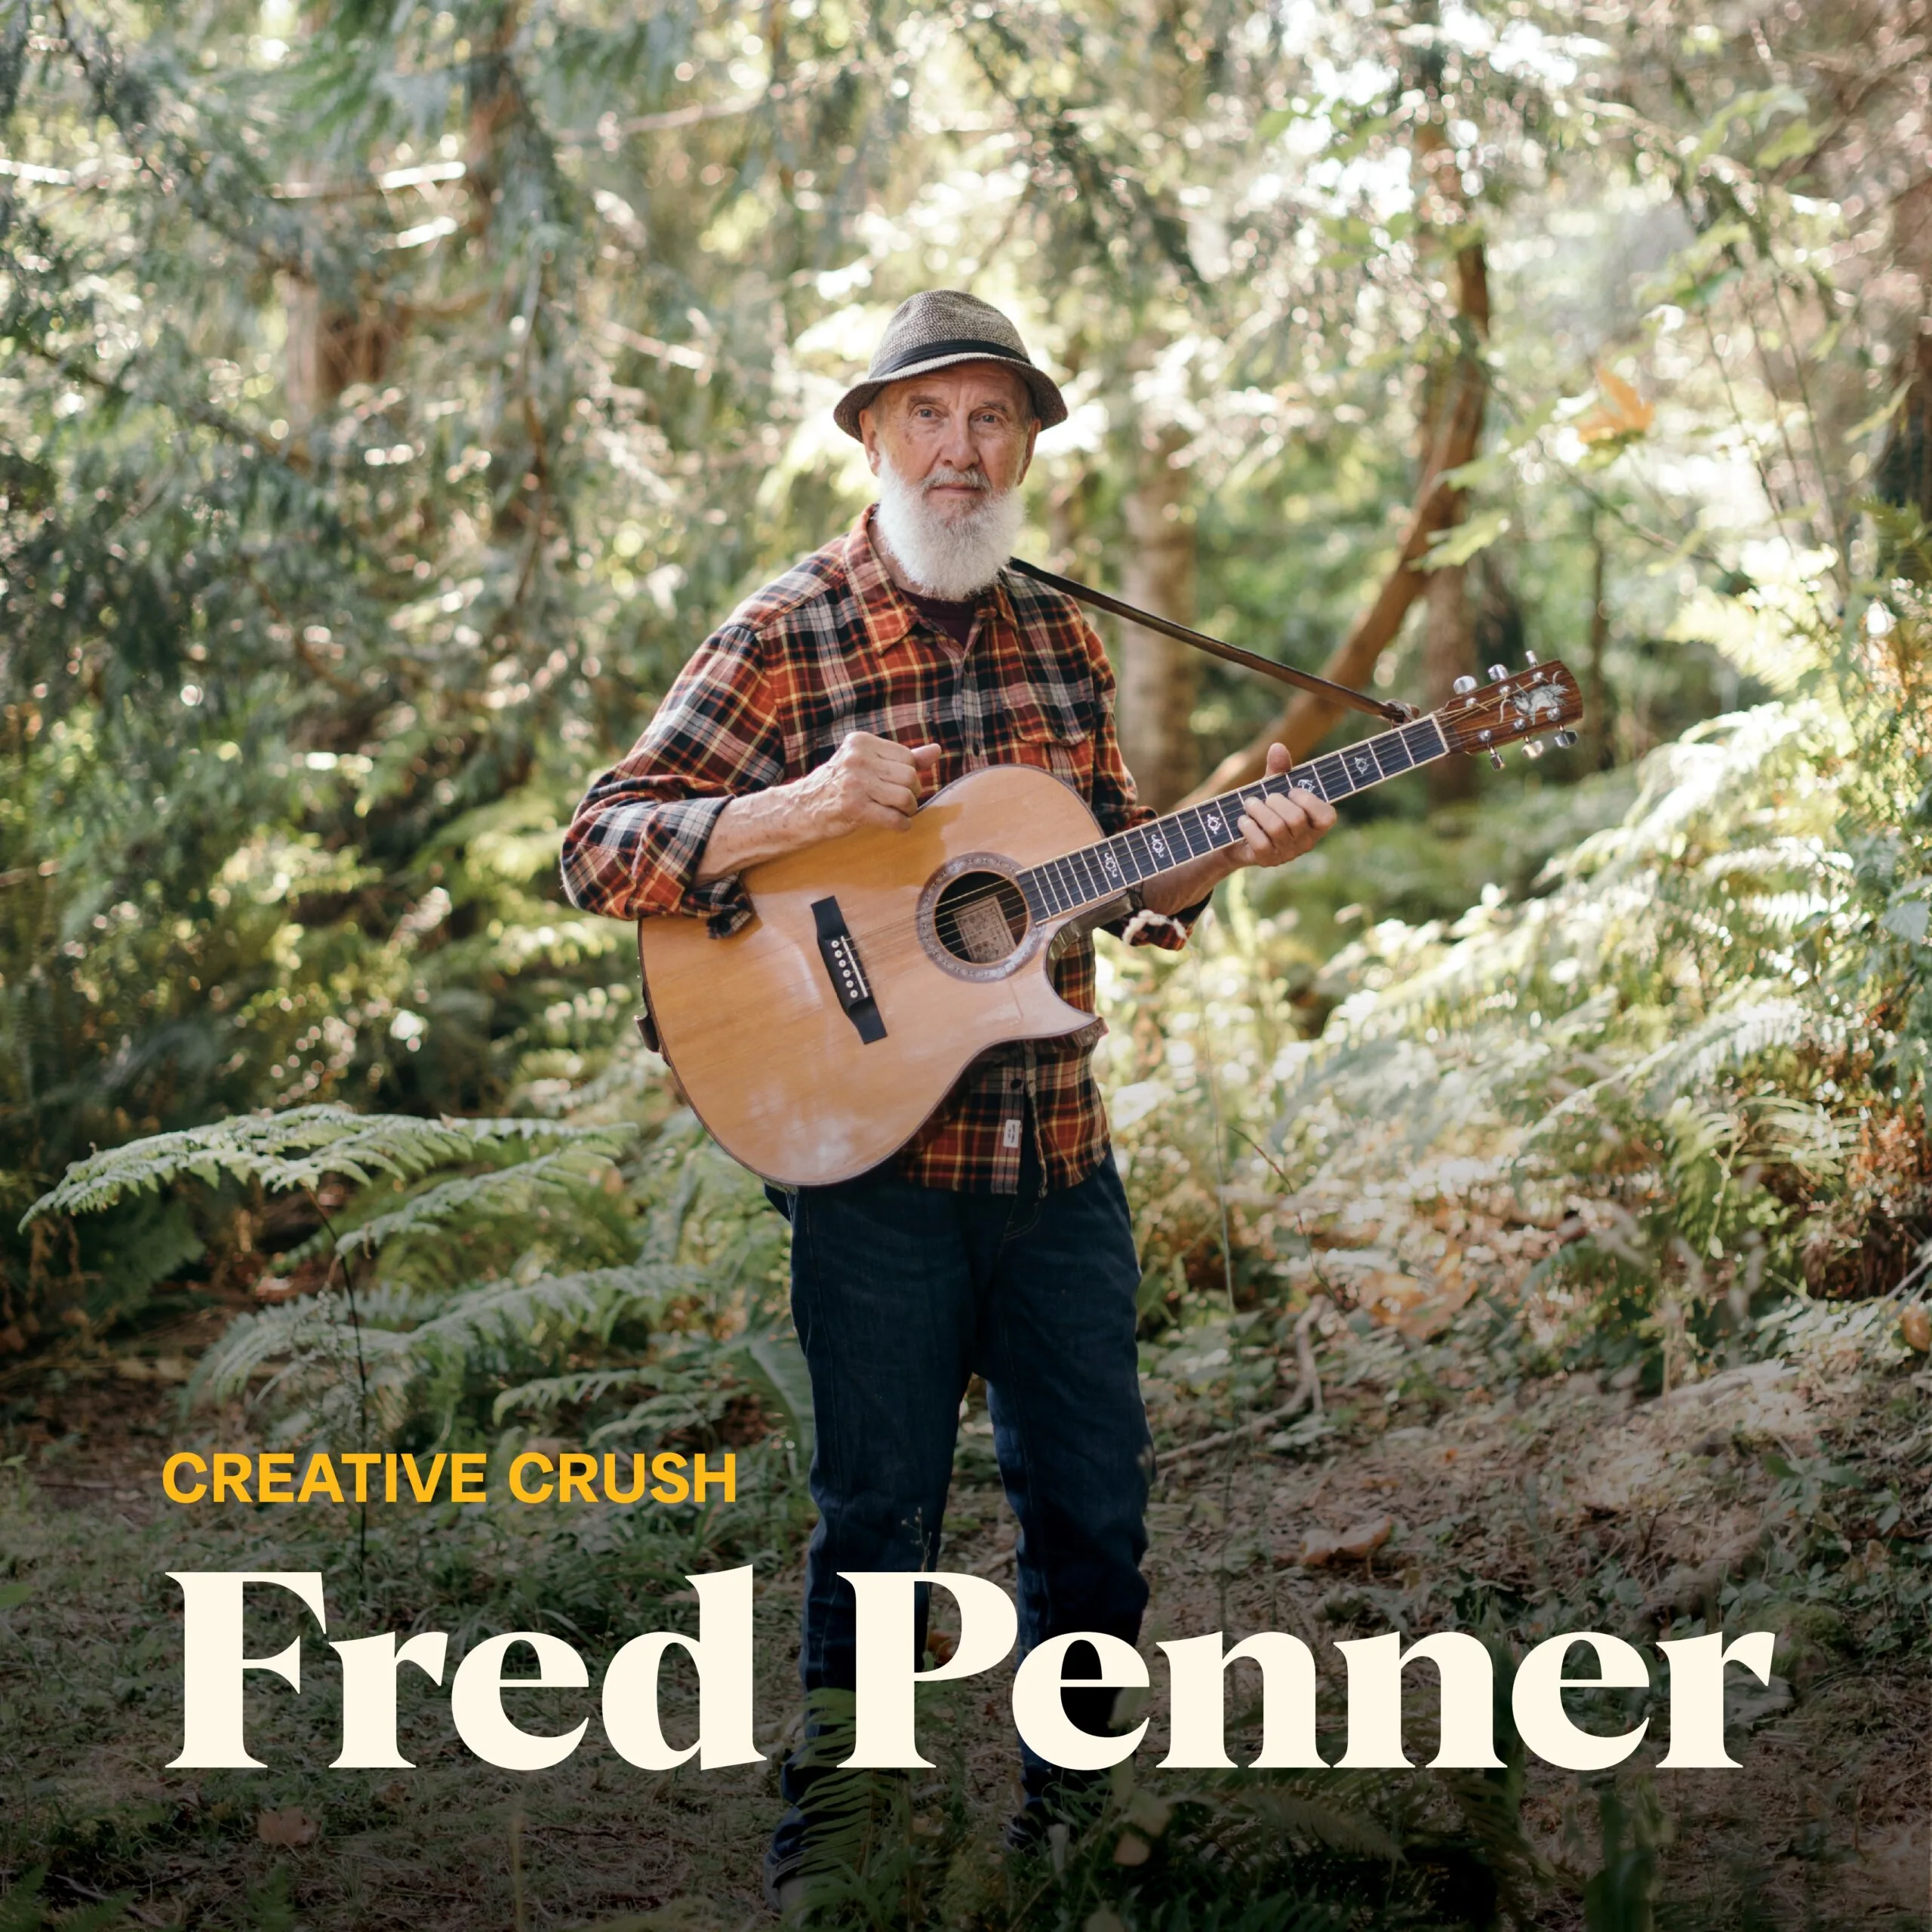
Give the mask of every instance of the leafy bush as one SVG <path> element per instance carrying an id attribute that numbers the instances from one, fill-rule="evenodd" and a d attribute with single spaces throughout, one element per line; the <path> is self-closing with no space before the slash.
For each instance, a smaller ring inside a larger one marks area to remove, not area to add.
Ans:
<path id="1" fill-rule="evenodd" d="M 1462 1196 L 1497 1189 L 1561 1242 L 1524 1280 L 1567 1346 L 1616 1367 L 1641 1357 L 1651 1377 L 1681 1377 L 1714 1355 L 1753 1348 L 1753 1325 L 1783 1297 L 1893 1294 L 1914 1278 L 1932 1229 L 1924 1106 L 1932 958 L 1921 931 L 1932 887 L 1932 752 L 1924 726 L 1932 636 L 1921 593 L 1899 584 L 1844 652 L 1800 605 L 1761 598 L 1738 614 L 1761 662 L 1775 647 L 1799 668 L 1804 691 L 1695 728 L 1647 758 L 1627 814 L 1552 859 L 1527 897 L 1490 890 L 1456 921 L 1381 919 L 1312 974 L 1312 998 L 1296 991 L 1310 966 L 1294 906 L 1264 918 L 1235 891 L 1195 961 L 1135 958 L 1110 976 L 1116 1119 L 1152 1252 L 1143 1305 L 1155 1315 L 1274 1297 L 1271 1280 L 1329 1287 L 1309 1228 L 1331 1249 L 1383 1244 L 1385 1266 L 1427 1275 L 1444 1257 L 1430 1227 Z M 1234 1251 L 1223 1280 L 1223 1211 Z"/>
<path id="2" fill-rule="evenodd" d="M 731 1403 L 768 1395 L 808 1447 L 811 1417 L 792 1342 L 777 1321 L 780 1224 L 721 1157 L 697 1141 L 688 1115 L 638 1155 L 633 1123 L 571 1124 L 540 1118 L 427 1120 L 319 1106 L 151 1137 L 79 1162 L 32 1215 L 86 1214 L 186 1183 L 239 1186 L 257 1203 L 293 1194 L 309 1204 L 317 1230 L 275 1256 L 254 1290 L 261 1307 L 235 1318 L 198 1364 L 191 1393 L 219 1402 L 242 1398 L 270 1409 L 278 1438 L 321 1447 L 352 1442 L 435 1447 L 497 1441 L 506 1418 L 549 1422 L 565 1413 L 595 1441 L 718 1429 Z"/>

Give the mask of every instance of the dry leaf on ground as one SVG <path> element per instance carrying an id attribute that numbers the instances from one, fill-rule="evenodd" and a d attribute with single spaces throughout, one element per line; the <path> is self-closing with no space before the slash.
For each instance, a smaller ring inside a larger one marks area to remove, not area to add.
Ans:
<path id="1" fill-rule="evenodd" d="M 1392 1517 L 1386 1514 L 1358 1523 L 1341 1531 L 1314 1531 L 1305 1536 L 1298 1560 L 1306 1567 L 1321 1567 L 1338 1556 L 1357 1560 L 1367 1558 L 1387 1542 L 1395 1527 Z"/>
<path id="2" fill-rule="evenodd" d="M 263 1843 L 286 1847 L 299 1847 L 311 1844 L 318 1835 L 318 1823 L 300 1809 L 293 1807 L 279 1810 L 266 1809 L 257 1814 L 257 1835 Z"/>

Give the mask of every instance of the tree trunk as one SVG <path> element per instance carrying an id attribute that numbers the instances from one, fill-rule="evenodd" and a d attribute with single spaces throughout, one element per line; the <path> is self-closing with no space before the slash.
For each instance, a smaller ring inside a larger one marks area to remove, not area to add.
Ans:
<path id="1" fill-rule="evenodd" d="M 357 384 L 379 383 L 389 368 L 402 327 L 388 303 L 362 289 L 325 291 L 310 273 L 284 273 L 276 278 L 285 317 L 285 390 L 290 421 L 298 436 L 332 410 L 345 390 Z M 287 179 L 300 189 L 318 180 L 314 163 L 302 155 L 289 168 Z M 302 17 L 302 30 L 312 35 L 323 30 L 328 9 L 318 4 L 309 5 Z"/>
<path id="2" fill-rule="evenodd" d="M 1444 398 L 1407 534 L 1395 562 L 1371 605 L 1321 669 L 1329 679 L 1358 688 L 1368 681 L 1383 650 L 1395 638 L 1411 605 L 1426 589 L 1429 574 L 1414 568 L 1427 551 L 1430 537 L 1460 516 L 1460 494 L 1441 482 L 1444 475 L 1472 460 L 1480 441 L 1486 408 L 1488 376 L 1480 352 L 1489 330 L 1490 307 L 1484 246 L 1479 235 L 1458 248 L 1455 257 L 1460 349 L 1444 388 Z M 1227 758 L 1189 797 L 1198 799 L 1252 782 L 1263 774 L 1268 746 L 1279 740 L 1297 760 L 1310 754 L 1343 715 L 1341 708 L 1309 694 L 1300 694 L 1264 731 Z M 1427 168 L 1444 145 L 1441 131 L 1426 123 L 1417 131 L 1417 157 Z"/>
<path id="3" fill-rule="evenodd" d="M 1614 758 L 1604 662 L 1610 626 L 1609 613 L 1606 598 L 1606 549 L 1600 522 L 1593 518 L 1592 527 L 1592 557 L 1591 605 L 1583 694 L 1586 769 L 1597 771 L 1609 768 Z"/>
<path id="4" fill-rule="evenodd" d="M 285 388 L 291 423 L 300 431 L 333 408 L 346 389 L 357 383 L 378 383 L 386 372 L 401 331 L 389 305 L 370 297 L 353 301 L 330 301 L 315 281 L 289 274 L 280 278 L 286 326 Z"/>
<path id="5" fill-rule="evenodd" d="M 1472 669 L 1474 654 L 1466 567 L 1457 565 L 1430 571 L 1424 596 L 1423 680 L 1426 701 L 1431 708 L 1439 708 L 1452 700 L 1454 680 Z M 1459 358 L 1451 357 L 1432 373 L 1426 391 L 1428 400 L 1418 456 L 1418 475 L 1426 475 L 1440 431 L 1441 413 L 1453 395 Z M 1434 809 L 1457 803 L 1474 794 L 1476 761 L 1460 758 L 1439 761 L 1426 768 L 1425 782 L 1429 803 Z M 1466 505 L 1463 492 L 1447 491 L 1444 528 L 1446 531 L 1462 521 Z"/>
<path id="6" fill-rule="evenodd" d="M 1083 461 L 1070 474 L 1050 483 L 1046 506 L 1048 567 L 1078 577 L 1098 562 L 1090 536 L 1090 518 L 1094 475 Z"/>
<path id="7" fill-rule="evenodd" d="M 1454 680 L 1473 670 L 1472 640 L 1465 566 L 1443 567 L 1431 574 L 1425 601 L 1424 681 L 1427 703 L 1438 709 L 1452 701 Z M 1451 757 L 1427 766 L 1425 777 L 1429 804 L 1434 808 L 1452 804 L 1471 797 L 1475 789 L 1476 760 Z M 1448 521 L 1452 525 L 1460 519 L 1459 512 Z"/>
<path id="8" fill-rule="evenodd" d="M 1198 673 L 1198 656 L 1186 646 L 1129 624 L 1121 626 L 1117 721 L 1122 754 L 1143 801 L 1165 811 L 1184 794 L 1198 770 L 1192 721 Z M 1182 623 L 1193 623 L 1196 558 L 1195 526 L 1183 512 L 1187 473 L 1171 462 L 1183 439 L 1171 429 L 1144 443 L 1135 485 L 1124 505 L 1128 542 L 1123 595 L 1128 601 Z"/>
<path id="9" fill-rule="evenodd" d="M 1428 467 L 1401 549 L 1373 602 L 1321 669 L 1328 679 L 1358 688 L 1368 680 L 1382 652 L 1395 637 L 1411 605 L 1426 588 L 1426 574 L 1414 567 L 1427 551 L 1429 537 L 1444 526 L 1450 492 L 1440 484 L 1443 473 L 1472 460 L 1481 433 L 1487 378 L 1479 362 L 1470 358 L 1460 368 L 1435 454 Z M 1310 694 L 1298 694 L 1269 728 L 1223 761 L 1189 796 L 1201 798 L 1251 782 L 1263 774 L 1268 746 L 1278 739 L 1298 760 L 1311 753 L 1343 715 L 1343 708 Z"/>
<path id="10" fill-rule="evenodd" d="M 1932 525 L 1932 313 L 1920 321 L 1911 353 L 1911 380 L 1872 475 L 1874 493 L 1883 501 L 1916 512 L 1927 525 Z M 1881 574 L 1922 579 L 1924 566 L 1910 545 L 1888 541 L 1884 546 L 1886 561 Z"/>

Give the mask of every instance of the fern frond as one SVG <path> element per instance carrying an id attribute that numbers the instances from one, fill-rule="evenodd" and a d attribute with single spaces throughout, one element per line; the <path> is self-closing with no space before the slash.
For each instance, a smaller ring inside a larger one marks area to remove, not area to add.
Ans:
<path id="1" fill-rule="evenodd" d="M 500 1424 L 506 1416 L 518 1411 L 546 1416 L 565 1406 L 591 1404 L 616 1392 L 638 1386 L 657 1386 L 661 1378 L 648 1364 L 629 1365 L 537 1378 L 505 1390 L 495 1398 L 491 1413 L 492 1423 Z"/>
<path id="2" fill-rule="evenodd" d="M 571 1146 L 481 1174 L 457 1177 L 438 1184 L 398 1208 L 341 1231 L 335 1246 L 343 1255 L 372 1252 L 393 1239 L 440 1232 L 454 1223 L 506 1215 L 525 1217 L 549 1200 L 568 1195 L 586 1183 L 586 1155 L 607 1156 L 627 1137 L 626 1129 L 570 1129 Z"/>
<path id="3" fill-rule="evenodd" d="M 1842 1045 L 1847 1034 L 1844 1023 L 1816 1003 L 1793 996 L 1771 983 L 1753 982 L 1738 988 L 1724 1007 L 1678 1038 L 1635 1057 L 1601 1079 L 1563 1097 L 1531 1128 L 1527 1137 L 1533 1142 L 1572 1122 L 1611 1094 L 1626 1091 L 1653 1107 L 1708 1087 L 1718 1075 L 1764 1052 L 1809 1040 L 1827 1046 Z"/>
<path id="4" fill-rule="evenodd" d="M 588 1339 L 603 1343 L 622 1320 L 640 1318 L 654 1321 L 669 1300 L 691 1292 L 701 1278 L 688 1268 L 641 1263 L 520 1281 L 494 1280 L 445 1297 L 433 1314 L 423 1315 L 421 1297 L 371 1295 L 358 1301 L 360 1349 L 371 1399 L 379 1406 L 383 1428 L 392 1430 L 411 1414 L 448 1406 L 455 1390 L 472 1377 L 528 1371 L 538 1351 L 560 1351 Z M 278 1392 L 323 1401 L 355 1358 L 358 1339 L 349 1324 L 343 1297 L 334 1293 L 288 1302 L 237 1317 L 201 1360 L 189 1386 L 189 1399 L 230 1400 L 244 1394 L 257 1377 L 280 1364 L 272 1387 Z M 499 1400 L 499 1417 L 512 1398 Z"/>
<path id="5" fill-rule="evenodd" d="M 551 1338 L 589 1336 L 603 1341 L 626 1315 L 655 1318 L 670 1298 L 693 1292 L 703 1279 L 695 1270 L 661 1263 L 641 1262 L 561 1275 L 543 1275 L 525 1284 L 504 1280 L 485 1284 L 460 1296 L 443 1312 L 409 1331 L 420 1346 L 454 1349 L 472 1346 L 490 1340 L 529 1335 L 542 1323 Z"/>
<path id="6" fill-rule="evenodd" d="M 45 1921 L 40 1901 L 47 1875 L 45 1866 L 36 1866 L 26 1870 L 12 1887 L 4 1900 L 0 1901 L 0 1932 L 38 1932 Z"/>
<path id="7" fill-rule="evenodd" d="M 1325 1798 L 1298 1789 L 1264 1785 L 1251 1792 L 1243 1786 L 1229 1786 L 1225 1792 L 1265 1827 L 1268 1838 L 1319 1846 L 1365 1857 L 1392 1860 L 1400 1856 L 1397 1842 L 1366 1809 L 1349 1809 L 1346 1793 L 1340 1791 Z"/>
<path id="8" fill-rule="evenodd" d="M 658 1436 L 681 1429 L 706 1427 L 717 1422 L 724 1414 L 728 1398 L 724 1391 L 703 1387 L 691 1377 L 678 1377 L 683 1386 L 668 1388 L 633 1406 L 626 1414 L 598 1428 L 588 1438 L 588 1447 L 600 1447 L 608 1442 Z M 660 1376 L 660 1383 L 672 1379 Z"/>
<path id="9" fill-rule="evenodd" d="M 1835 1178 L 1843 1169 L 1847 1131 L 1826 1109 L 1789 1097 L 1772 1096 L 1748 1107 L 1745 1150 L 1748 1154 L 1820 1179 Z"/>
<path id="10" fill-rule="evenodd" d="M 1728 847 L 1705 858 L 1697 870 L 1699 878 L 1716 883 L 1737 875 L 1760 875 L 1774 872 L 1795 872 L 1824 879 L 1843 879 L 1851 870 L 1850 856 L 1828 845 L 1820 838 L 1783 836 L 1760 845 Z"/>
<path id="11" fill-rule="evenodd" d="M 319 1104 L 279 1112 L 234 1116 L 203 1127 L 152 1136 L 97 1154 L 72 1165 L 58 1185 L 30 1207 L 20 1226 L 53 1214 L 78 1214 L 108 1207 L 125 1196 L 189 1177 L 213 1186 L 224 1174 L 275 1192 L 315 1188 L 331 1174 L 365 1185 L 379 1174 L 409 1181 L 441 1166 L 476 1158 L 504 1145 L 539 1140 L 589 1144 L 607 1152 L 629 1135 L 625 1127 L 571 1127 L 541 1118 L 475 1119 L 360 1114 L 337 1104 Z"/>
<path id="12" fill-rule="evenodd" d="M 788 1330 L 744 1337 L 737 1346 L 764 1393 L 786 1415 L 802 1457 L 810 1460 L 815 1444 L 815 1414 L 809 1371 L 796 1335 Z"/>

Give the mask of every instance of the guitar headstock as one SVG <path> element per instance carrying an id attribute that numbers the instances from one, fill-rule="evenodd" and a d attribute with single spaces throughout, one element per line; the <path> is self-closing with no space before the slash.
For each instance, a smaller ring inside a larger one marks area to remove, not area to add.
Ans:
<path id="1" fill-rule="evenodd" d="M 1577 741 L 1571 727 L 1583 715 L 1580 691 L 1571 672 L 1559 661 L 1539 664 L 1532 656 L 1524 670 L 1509 674 L 1501 665 L 1488 667 L 1489 683 L 1479 688 L 1472 677 L 1457 679 L 1454 698 L 1433 715 L 1451 750 L 1489 756 L 1500 767 L 1502 751 L 1510 744 L 1521 744 L 1531 758 L 1542 755 L 1544 737 L 1554 732 L 1557 745 L 1567 747 Z"/>

